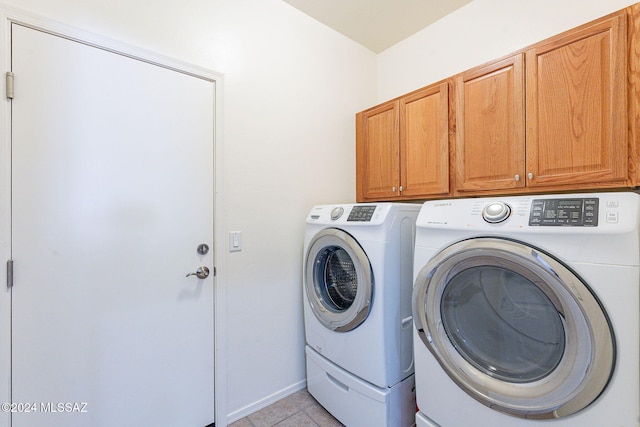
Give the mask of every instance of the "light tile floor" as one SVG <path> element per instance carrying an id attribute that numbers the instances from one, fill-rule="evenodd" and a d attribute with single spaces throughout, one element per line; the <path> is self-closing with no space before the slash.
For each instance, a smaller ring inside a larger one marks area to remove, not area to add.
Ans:
<path id="1" fill-rule="evenodd" d="M 305 390 L 301 390 L 243 418 L 229 425 L 229 427 L 343 427 L 343 424 L 338 421 L 328 412 Z"/>

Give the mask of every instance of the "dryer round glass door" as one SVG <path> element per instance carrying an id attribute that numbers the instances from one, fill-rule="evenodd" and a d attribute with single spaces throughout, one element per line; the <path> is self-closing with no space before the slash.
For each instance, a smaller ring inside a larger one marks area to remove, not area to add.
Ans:
<path id="1" fill-rule="evenodd" d="M 596 297 L 580 277 L 559 261 L 538 249 L 519 242 L 496 238 L 476 238 L 459 242 L 444 249 L 431 259 L 416 277 L 413 298 L 413 317 L 419 336 L 453 381 L 475 399 L 496 410 L 524 418 L 558 418 L 568 416 L 586 407 L 602 393 L 609 381 L 615 363 L 615 345 L 613 333 L 607 316 Z"/>
<path id="2" fill-rule="evenodd" d="M 316 235 L 310 245 L 306 255 L 305 268 L 305 291 L 312 310 L 317 319 L 326 327 L 337 332 L 345 332 L 353 329 L 362 323 L 368 315 L 373 294 L 373 279 L 371 267 L 367 255 L 354 238 L 344 231 L 337 229 L 326 229 Z"/>

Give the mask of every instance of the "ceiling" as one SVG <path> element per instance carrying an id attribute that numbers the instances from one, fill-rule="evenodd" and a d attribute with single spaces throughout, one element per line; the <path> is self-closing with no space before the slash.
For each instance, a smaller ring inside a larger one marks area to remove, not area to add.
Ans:
<path id="1" fill-rule="evenodd" d="M 473 0 L 283 0 L 291 5 L 320 22 L 334 29 L 376 53 L 380 53 L 389 47 L 410 36 Z"/>

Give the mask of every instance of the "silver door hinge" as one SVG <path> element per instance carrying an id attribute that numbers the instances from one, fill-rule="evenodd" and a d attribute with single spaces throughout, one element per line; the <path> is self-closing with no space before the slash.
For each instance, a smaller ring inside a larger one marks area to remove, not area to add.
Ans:
<path id="1" fill-rule="evenodd" d="M 13 260 L 8 260 L 7 263 L 7 287 L 12 289 L 13 285 Z"/>
<path id="2" fill-rule="evenodd" d="M 9 100 L 14 98 L 14 73 L 10 72 L 6 72 L 6 96 Z"/>

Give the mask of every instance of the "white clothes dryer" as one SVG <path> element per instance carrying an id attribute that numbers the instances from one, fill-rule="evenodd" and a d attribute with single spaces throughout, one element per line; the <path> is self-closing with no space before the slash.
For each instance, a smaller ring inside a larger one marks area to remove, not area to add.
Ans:
<path id="1" fill-rule="evenodd" d="M 314 207 L 307 218 L 304 244 L 303 303 L 306 342 L 307 386 L 310 393 L 335 417 L 348 426 L 377 426 L 400 427 L 413 425 L 415 418 L 415 400 L 411 302 L 413 278 L 413 254 L 416 218 L 421 204 L 376 203 L 372 204 L 326 205 Z"/>
<path id="2" fill-rule="evenodd" d="M 432 201 L 424 204 L 417 221 L 413 297 L 414 337 L 418 412 L 415 424 L 424 427 L 492 426 L 529 427 L 539 425 L 554 427 L 615 426 L 636 427 L 640 425 L 640 252 L 640 197 L 634 193 L 621 192 L 507 197 Z"/>

